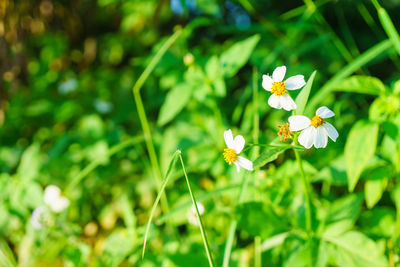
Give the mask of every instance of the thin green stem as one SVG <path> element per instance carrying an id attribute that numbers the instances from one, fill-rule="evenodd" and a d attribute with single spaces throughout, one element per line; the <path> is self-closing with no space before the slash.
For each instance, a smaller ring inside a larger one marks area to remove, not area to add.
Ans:
<path id="1" fill-rule="evenodd" d="M 157 52 L 138 79 L 132 89 L 136 106 L 144 137 L 147 149 L 154 174 L 158 185 L 162 183 L 162 176 L 159 163 L 152 139 L 150 127 L 147 118 L 142 99 L 140 94 L 140 90 L 145 82 L 160 60 L 165 53 L 169 48 L 177 39 L 182 33 L 182 29 L 178 29 L 174 34 L 170 36 L 167 40 Z M 165 194 L 163 192 L 161 199 L 161 205 L 165 213 L 169 210 L 168 206 L 168 202 Z"/>
<path id="2" fill-rule="evenodd" d="M 178 152 L 183 171 L 187 184 L 193 205 L 195 208 L 197 216 L 199 222 L 200 230 L 204 245 L 209 263 L 210 266 L 212 267 L 214 266 L 213 261 L 212 254 L 211 254 L 206 234 L 199 210 L 198 209 L 194 194 L 193 194 L 189 180 L 186 171 L 182 157 L 181 152 L 180 150 L 179 152 Z"/>
<path id="3" fill-rule="evenodd" d="M 225 247 L 223 261 L 223 267 L 228 267 L 229 265 L 229 261 L 231 253 L 233 243 L 236 229 L 237 225 L 237 221 L 235 218 L 231 223 L 229 229 L 228 236 Z M 239 194 L 237 204 L 241 203 L 245 191 L 247 187 L 248 181 L 248 176 L 250 175 L 245 175 L 245 176 L 241 185 Z"/>
<path id="4" fill-rule="evenodd" d="M 308 180 L 303 168 L 302 159 L 298 150 L 293 150 L 295 154 L 296 160 L 298 164 L 299 170 L 301 174 L 303 187 L 305 203 L 306 225 L 307 234 L 308 238 L 308 242 L 310 250 L 310 263 L 312 267 L 313 265 L 313 252 L 311 244 L 313 234 L 312 233 L 312 224 L 311 211 L 310 192 L 310 188 Z M 296 145 L 297 143 L 297 136 L 294 141 Z"/>
<path id="5" fill-rule="evenodd" d="M 258 143 L 259 141 L 259 123 L 258 100 L 258 72 L 256 66 L 253 69 L 252 81 L 253 93 L 253 115 L 254 113 L 253 120 L 253 142 Z M 254 256 L 254 267 L 262 267 L 262 261 L 261 240 L 261 236 L 256 236 L 254 240 L 254 249 L 255 247 Z M 258 158 L 259 154 L 260 147 L 256 146 L 252 154 L 252 158 Z M 258 181 L 256 173 L 254 179 L 257 187 L 258 185 Z M 260 198 L 259 194 L 256 194 L 256 198 L 258 199 Z"/>
<path id="6" fill-rule="evenodd" d="M 67 194 L 77 185 L 89 174 L 95 169 L 99 166 L 103 164 L 101 160 L 94 160 L 78 173 L 73 179 L 68 186 L 66 190 L 66 194 Z M 107 154 L 107 157 L 110 157 L 122 150 L 130 146 L 132 146 L 142 141 L 143 141 L 143 137 L 139 136 L 140 137 L 134 137 L 120 143 L 110 148 Z"/>

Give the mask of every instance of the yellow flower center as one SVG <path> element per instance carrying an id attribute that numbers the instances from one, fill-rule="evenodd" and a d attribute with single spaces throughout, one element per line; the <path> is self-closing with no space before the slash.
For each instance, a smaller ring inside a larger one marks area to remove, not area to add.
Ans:
<path id="1" fill-rule="evenodd" d="M 286 90 L 286 87 L 284 82 L 273 82 L 272 87 L 272 93 L 273 93 L 277 96 L 281 96 L 285 94 Z"/>
<path id="2" fill-rule="evenodd" d="M 225 148 L 227 149 L 224 149 L 224 153 L 223 154 L 225 161 L 230 164 L 236 162 L 237 158 L 237 154 L 236 153 L 233 149 L 229 148 Z"/>
<path id="3" fill-rule="evenodd" d="M 315 115 L 312 119 L 311 121 L 311 125 L 316 128 L 320 126 L 324 123 L 324 121 L 319 115 Z"/>
<path id="4" fill-rule="evenodd" d="M 280 140 L 282 141 L 286 141 L 287 139 L 292 137 L 293 132 L 290 131 L 290 128 L 289 123 L 287 123 L 285 124 L 277 127 L 281 128 L 280 129 L 278 133 L 278 136 L 280 136 Z"/>

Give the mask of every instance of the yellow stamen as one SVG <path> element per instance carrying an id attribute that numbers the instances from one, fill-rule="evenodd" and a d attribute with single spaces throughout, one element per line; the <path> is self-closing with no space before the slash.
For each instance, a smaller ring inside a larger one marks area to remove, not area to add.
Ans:
<path id="1" fill-rule="evenodd" d="M 319 115 L 315 115 L 312 119 L 311 121 L 311 125 L 316 128 L 320 126 L 324 123 L 324 121 Z"/>
<path id="2" fill-rule="evenodd" d="M 280 129 L 278 133 L 278 136 L 282 137 L 279 139 L 282 141 L 286 141 L 287 139 L 292 137 L 293 133 L 290 129 L 289 123 L 287 123 L 285 124 L 277 127 L 281 128 Z"/>
<path id="3" fill-rule="evenodd" d="M 285 94 L 286 90 L 286 86 L 284 82 L 273 82 L 272 85 L 272 90 L 271 92 L 275 94 L 277 96 L 281 96 Z"/>
<path id="4" fill-rule="evenodd" d="M 231 164 L 235 162 L 236 162 L 237 158 L 237 154 L 236 153 L 233 149 L 229 148 L 225 148 L 227 149 L 224 149 L 224 153 L 223 154 L 224 158 L 227 163 Z"/>

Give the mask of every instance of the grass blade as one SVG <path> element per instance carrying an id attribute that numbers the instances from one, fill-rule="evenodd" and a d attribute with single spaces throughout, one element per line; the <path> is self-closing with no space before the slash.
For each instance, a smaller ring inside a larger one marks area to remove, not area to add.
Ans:
<path id="1" fill-rule="evenodd" d="M 400 54 L 400 38 L 399 34 L 394 26 L 394 25 L 389 15 L 385 9 L 381 7 L 377 0 L 373 0 L 372 2 L 377 10 L 379 18 L 380 21 L 387 35 L 391 41 L 394 47 L 398 54 L 399 56 Z"/>
<path id="2" fill-rule="evenodd" d="M 150 216 L 148 221 L 147 224 L 145 232 L 144 239 L 142 254 L 142 258 L 144 258 L 147 240 L 150 228 L 151 222 L 158 204 L 161 198 L 161 197 L 164 193 L 165 188 L 168 182 L 171 175 L 170 175 L 178 157 L 178 151 L 176 151 L 173 156 L 172 160 L 171 160 L 166 173 L 161 187 L 151 210 Z"/>
<path id="3" fill-rule="evenodd" d="M 297 96 L 295 101 L 297 106 L 296 110 L 296 114 L 299 115 L 303 115 L 307 101 L 308 101 L 309 96 L 313 82 L 314 79 L 316 74 L 316 71 L 314 71 L 311 75 L 307 82 L 305 86 Z"/>
<path id="4" fill-rule="evenodd" d="M 180 150 L 176 151 L 178 152 L 180 160 L 186 181 L 193 205 L 195 208 L 197 216 L 199 222 L 200 230 L 204 245 L 209 263 L 210 267 L 214 266 L 211 252 L 210 251 L 208 242 L 201 217 L 200 213 L 197 206 L 197 201 L 196 203 L 195 197 L 191 189 L 191 187 L 186 171 Z"/>
<path id="5" fill-rule="evenodd" d="M 372 60 L 383 54 L 389 50 L 392 46 L 391 40 L 386 40 L 382 41 L 366 51 L 345 67 L 328 81 L 311 99 L 305 111 L 308 112 L 315 110 L 317 104 L 318 104 L 331 93 L 334 84 L 343 79 L 349 76 L 354 72 Z"/>

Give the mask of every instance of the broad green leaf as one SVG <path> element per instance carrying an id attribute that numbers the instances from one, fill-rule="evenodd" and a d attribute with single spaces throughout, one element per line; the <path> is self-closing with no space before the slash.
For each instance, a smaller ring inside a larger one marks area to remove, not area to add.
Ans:
<path id="1" fill-rule="evenodd" d="M 400 183 L 397 183 L 395 187 L 392 189 L 391 193 L 391 197 L 396 207 L 397 213 L 399 213 L 400 215 Z"/>
<path id="2" fill-rule="evenodd" d="M 358 93 L 376 95 L 380 95 L 385 93 L 386 89 L 384 84 L 377 78 L 369 76 L 359 76 L 355 75 L 357 76 L 352 76 L 334 83 L 332 86 L 332 90 L 335 91 L 351 92 Z"/>
<path id="3" fill-rule="evenodd" d="M 169 122 L 185 107 L 189 100 L 192 93 L 192 85 L 187 83 L 183 83 L 176 86 L 170 91 L 168 93 L 165 101 L 161 107 L 157 123 L 158 125 L 162 126 Z"/>
<path id="4" fill-rule="evenodd" d="M 234 76 L 239 69 L 245 65 L 253 51 L 260 39 L 260 35 L 257 34 L 242 41 L 236 43 L 224 52 L 222 54 L 220 58 L 221 69 L 223 76 L 228 77 L 228 78 Z"/>
<path id="5" fill-rule="evenodd" d="M 336 246 L 336 257 L 334 257 L 335 262 L 337 266 L 354 266 L 365 267 L 388 266 L 388 262 L 387 260 L 378 246 L 375 242 L 367 237 L 363 234 L 355 231 L 351 231 L 339 236 L 324 237 L 325 240 Z"/>
<path id="6" fill-rule="evenodd" d="M 311 75 L 307 82 L 305 86 L 300 92 L 296 98 L 295 102 L 296 102 L 297 107 L 296 110 L 296 114 L 299 115 L 303 115 L 309 96 L 316 73 L 316 71 L 314 71 Z"/>
<path id="7" fill-rule="evenodd" d="M 219 77 L 220 77 L 220 63 L 218 57 L 214 55 L 215 56 L 210 57 L 206 64 L 205 69 L 207 77 L 212 81 Z"/>
<path id="8" fill-rule="evenodd" d="M 378 206 L 373 209 L 363 212 L 359 219 L 359 223 L 361 228 L 366 235 L 371 236 L 383 236 L 389 238 L 391 238 L 395 232 L 396 224 L 396 214 L 395 210 L 391 207 L 384 207 Z"/>
<path id="9" fill-rule="evenodd" d="M 379 128 L 378 124 L 367 121 L 358 121 L 351 129 L 346 143 L 344 152 L 346 161 L 346 170 L 348 181 L 348 187 L 351 192 L 353 191 L 359 179 L 361 174 L 369 159 L 374 155 L 377 143 L 378 129 Z"/>
<path id="10" fill-rule="evenodd" d="M 354 225 L 360 214 L 362 202 L 363 199 L 361 194 L 353 194 L 337 200 L 331 206 L 327 215 L 325 219 L 326 228 L 323 234 L 329 236 L 338 235 L 342 233 L 351 229 Z"/>
<path id="11" fill-rule="evenodd" d="M 254 168 L 260 167 L 272 161 L 276 160 L 279 155 L 289 148 L 290 147 L 279 147 L 277 148 L 272 148 L 265 151 L 253 162 Z"/>
<path id="12" fill-rule="evenodd" d="M 368 179 L 365 184 L 365 196 L 367 207 L 370 209 L 375 206 L 375 205 L 380 199 L 386 187 L 391 174 L 391 168 L 387 167 L 382 167 L 374 170 L 372 172 L 368 177 Z"/>
<path id="13" fill-rule="evenodd" d="M 38 175 L 40 167 L 41 167 L 41 158 L 40 154 L 39 145 L 37 144 L 33 144 L 27 148 L 24 152 L 21 159 L 17 172 L 19 176 L 23 180 L 27 182 L 33 179 Z"/>

